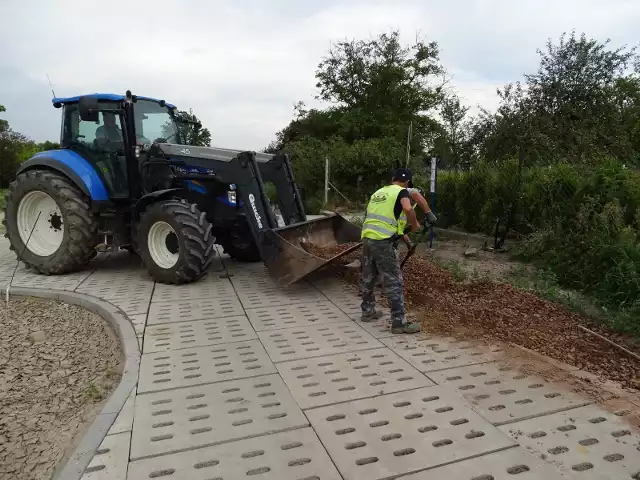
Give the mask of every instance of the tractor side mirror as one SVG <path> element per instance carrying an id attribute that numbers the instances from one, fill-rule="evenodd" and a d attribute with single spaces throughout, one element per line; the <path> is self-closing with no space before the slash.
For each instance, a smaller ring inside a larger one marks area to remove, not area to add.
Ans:
<path id="1" fill-rule="evenodd" d="M 94 96 L 81 96 L 79 100 L 79 116 L 82 121 L 95 122 L 97 123 L 99 120 L 99 106 L 97 98 Z"/>

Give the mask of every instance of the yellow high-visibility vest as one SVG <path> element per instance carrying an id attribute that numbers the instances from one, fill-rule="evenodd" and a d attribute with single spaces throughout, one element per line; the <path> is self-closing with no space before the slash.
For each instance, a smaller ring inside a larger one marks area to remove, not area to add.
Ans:
<path id="1" fill-rule="evenodd" d="M 403 188 L 397 185 L 392 184 L 384 187 L 376 191 L 370 198 L 362 231 L 361 238 L 380 240 L 388 239 L 397 233 L 402 233 L 399 229 L 399 224 L 394 215 L 394 209 L 397 198 L 400 192 Z"/>

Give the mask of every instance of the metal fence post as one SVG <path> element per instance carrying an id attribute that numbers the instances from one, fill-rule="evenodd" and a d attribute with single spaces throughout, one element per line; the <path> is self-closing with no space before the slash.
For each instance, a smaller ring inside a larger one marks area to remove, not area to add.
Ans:
<path id="1" fill-rule="evenodd" d="M 325 172 L 324 193 L 324 205 L 323 203 L 324 208 L 326 208 L 328 203 L 329 183 L 329 160 L 328 156 L 325 156 Z"/>
<path id="2" fill-rule="evenodd" d="M 437 157 L 431 157 L 431 178 L 430 182 L 431 202 L 430 208 L 435 211 L 436 203 L 436 193 L 437 171 Z M 429 239 L 429 247 L 431 250 L 434 236 L 434 229 L 433 224 L 430 228 Z"/>

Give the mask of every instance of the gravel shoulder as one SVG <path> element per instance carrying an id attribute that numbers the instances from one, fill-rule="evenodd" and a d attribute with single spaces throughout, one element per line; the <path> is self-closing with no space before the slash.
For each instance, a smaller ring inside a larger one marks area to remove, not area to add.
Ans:
<path id="1" fill-rule="evenodd" d="M 550 302 L 501 282 L 488 279 L 466 282 L 457 281 L 452 273 L 420 255 L 414 255 L 403 268 L 405 283 L 405 304 L 422 321 L 422 330 L 427 333 L 469 339 L 506 342 L 516 344 L 593 374 L 603 380 L 618 383 L 623 387 L 635 391 L 640 390 L 640 362 L 603 341 L 578 329 L 578 325 L 585 325 L 619 344 L 628 343 L 624 337 L 604 327 L 594 326 L 583 316 L 569 311 L 561 305 Z M 350 283 L 357 285 L 359 281 L 359 269 L 345 269 L 339 273 Z M 358 252 L 347 255 L 342 261 L 343 265 L 354 261 L 360 256 Z M 640 347 L 626 346 L 640 355 Z"/>
<path id="2" fill-rule="evenodd" d="M 3 298 L 0 307 L 0 480 L 34 480 L 49 479 L 58 465 L 65 459 L 97 414 L 113 389 L 118 385 L 122 370 L 123 360 L 117 336 L 101 317 L 77 306 L 33 298 L 12 298 L 7 306 Z"/>

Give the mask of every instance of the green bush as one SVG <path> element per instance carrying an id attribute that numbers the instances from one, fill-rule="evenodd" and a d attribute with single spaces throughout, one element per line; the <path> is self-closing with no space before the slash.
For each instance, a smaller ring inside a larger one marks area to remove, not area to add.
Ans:
<path id="1" fill-rule="evenodd" d="M 516 255 L 524 260 L 536 262 L 554 275 L 559 284 L 590 295 L 606 308 L 616 311 L 617 328 L 640 333 L 640 321 L 631 319 L 640 315 L 640 173 L 627 169 L 613 159 L 593 161 L 588 167 L 559 162 L 550 166 L 527 167 L 522 170 L 518 184 L 518 162 L 507 162 L 499 165 L 483 162 L 464 172 L 441 172 L 438 177 L 436 214 L 443 220 L 439 225 L 446 227 L 456 226 L 471 232 L 491 233 L 497 217 L 505 218 L 515 202 L 516 213 L 512 229 L 526 238 Z"/>

